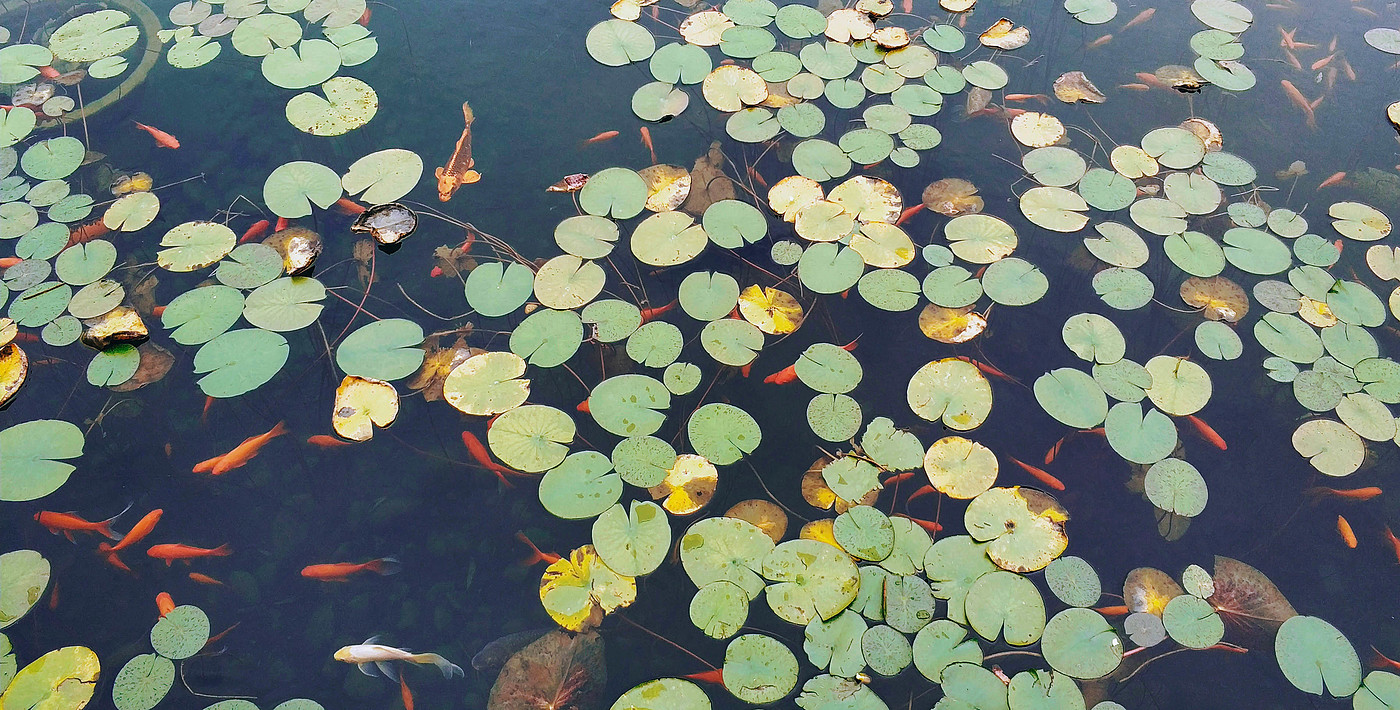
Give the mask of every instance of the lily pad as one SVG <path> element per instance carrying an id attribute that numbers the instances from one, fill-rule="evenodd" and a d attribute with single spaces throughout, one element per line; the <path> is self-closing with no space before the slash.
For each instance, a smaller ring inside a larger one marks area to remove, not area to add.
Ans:
<path id="1" fill-rule="evenodd" d="M 62 420 L 40 419 L 17 424 L 0 431 L 0 445 L 5 448 L 6 465 L 0 473 L 0 500 L 13 501 L 34 500 L 48 495 L 62 486 L 76 467 L 61 460 L 79 457 L 83 454 L 84 433 L 71 423 Z"/>

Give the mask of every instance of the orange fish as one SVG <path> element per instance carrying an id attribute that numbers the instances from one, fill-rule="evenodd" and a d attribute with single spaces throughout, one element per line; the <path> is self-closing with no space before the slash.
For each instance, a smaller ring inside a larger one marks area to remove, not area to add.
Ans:
<path id="1" fill-rule="evenodd" d="M 176 606 L 170 594 L 166 592 L 161 592 L 156 597 L 156 604 L 160 617 L 163 618 L 170 612 L 174 610 Z"/>
<path id="2" fill-rule="evenodd" d="M 1222 451 L 1227 449 L 1227 443 L 1213 428 L 1200 418 L 1194 415 L 1187 415 L 1185 418 L 1191 423 L 1196 433 L 1209 443 Z"/>
<path id="3" fill-rule="evenodd" d="M 1320 183 L 1317 189 L 1322 189 L 1328 187 L 1337 185 L 1343 181 L 1347 174 L 1344 170 L 1333 174 Z"/>
<path id="4" fill-rule="evenodd" d="M 279 216 L 273 229 L 274 233 L 283 231 L 291 225 L 290 220 L 284 217 Z"/>
<path id="5" fill-rule="evenodd" d="M 157 146 L 162 148 L 177 149 L 181 146 L 179 142 L 173 135 L 159 129 L 138 122 L 132 121 L 138 129 L 145 131 L 155 139 Z"/>
<path id="6" fill-rule="evenodd" d="M 1101 47 L 1111 42 L 1113 38 L 1113 34 L 1106 34 L 1097 38 L 1086 44 L 1086 49 L 1092 49 Z"/>
<path id="7" fill-rule="evenodd" d="M 189 579 L 199 584 L 211 586 L 224 586 L 224 583 L 207 575 L 199 573 L 192 572 L 188 574 Z"/>
<path id="8" fill-rule="evenodd" d="M 896 222 L 896 226 L 901 225 L 913 216 L 926 208 L 926 205 L 921 202 L 920 203 L 911 207 L 904 209 L 900 214 Z"/>
<path id="9" fill-rule="evenodd" d="M 73 532 L 99 533 L 112 540 L 120 540 L 121 536 L 113 532 L 111 528 L 111 523 L 120 517 L 121 513 L 106 520 L 95 522 L 88 521 L 76 514 L 42 511 L 32 517 L 53 534 L 61 533 L 73 542 Z"/>
<path id="10" fill-rule="evenodd" d="M 898 514 L 897 517 L 904 517 L 930 533 L 935 533 L 940 532 L 943 528 L 938 522 L 925 520 L 916 518 L 903 514 Z"/>
<path id="11" fill-rule="evenodd" d="M 461 437 L 464 444 L 473 458 L 482 466 L 495 475 L 507 487 L 514 487 L 506 478 L 506 474 L 517 475 L 516 471 L 491 460 L 486 448 L 476 436 L 468 431 L 463 431 Z"/>
<path id="12" fill-rule="evenodd" d="M 59 604 L 59 583 L 55 581 L 52 592 L 51 592 L 48 604 L 49 610 L 56 610 Z"/>
<path id="13" fill-rule="evenodd" d="M 1285 57 L 1286 63 L 1293 67 L 1295 69 L 1299 71 L 1303 70 L 1301 63 L 1296 56 L 1288 48 L 1283 50 Z"/>
<path id="14" fill-rule="evenodd" d="M 906 500 L 906 506 L 918 498 L 938 492 L 930 485 L 925 485 L 912 493 Z"/>
<path id="15" fill-rule="evenodd" d="M 118 553 L 112 552 L 112 546 L 105 542 L 98 544 L 98 554 L 103 557 L 106 563 L 118 570 L 135 576 L 135 572 L 120 559 Z"/>
<path id="16" fill-rule="evenodd" d="M 1006 101 L 1018 101 L 1036 100 L 1043 104 L 1048 103 L 1047 95 L 1041 94 L 1035 94 L 1013 93 L 1003 96 Z"/>
<path id="17" fill-rule="evenodd" d="M 1304 113 L 1307 125 L 1315 130 L 1316 126 L 1315 116 L 1311 105 L 1291 81 L 1284 79 L 1280 83 L 1290 101 Z"/>
<path id="18" fill-rule="evenodd" d="M 111 231 L 101 219 L 97 221 L 77 227 L 71 231 L 68 246 L 86 243 L 104 235 Z"/>
<path id="19" fill-rule="evenodd" d="M 581 413 L 591 414 L 591 409 L 587 398 L 579 403 L 576 407 L 576 411 L 583 412 Z"/>
<path id="20" fill-rule="evenodd" d="M 607 141 L 619 136 L 619 131 L 615 130 L 611 130 L 609 131 L 605 131 L 583 141 L 581 145 L 588 145 Z"/>
<path id="21" fill-rule="evenodd" d="M 48 79 L 55 79 L 62 75 L 61 73 L 51 66 L 37 67 L 40 75 Z"/>
<path id="22" fill-rule="evenodd" d="M 241 622 L 237 622 L 219 633 L 212 636 L 204 643 L 204 649 L 221 640 L 241 624 Z"/>
<path id="23" fill-rule="evenodd" d="M 740 368 L 741 376 L 746 379 L 750 376 L 752 367 L 752 361 L 748 362 Z"/>
<path id="24" fill-rule="evenodd" d="M 1048 465 L 1053 462 L 1058 455 L 1063 445 L 1068 437 L 1068 435 L 1056 441 L 1047 451 L 1044 457 L 1044 463 Z"/>
<path id="25" fill-rule="evenodd" d="M 1295 44 L 1294 36 L 1297 30 L 1296 28 L 1292 31 L 1285 31 L 1280 24 L 1277 28 L 1281 36 L 1280 46 L 1286 49 L 1295 49 Z"/>
<path id="26" fill-rule="evenodd" d="M 522 531 L 517 531 L 515 536 L 519 541 L 528 546 L 531 551 L 531 555 L 517 562 L 517 566 L 525 567 L 529 567 L 541 562 L 548 564 L 552 564 L 562 559 L 558 554 L 542 552 Z"/>
<path id="27" fill-rule="evenodd" d="M 356 216 L 366 211 L 366 207 L 348 198 L 342 197 L 337 200 L 334 204 L 337 209 L 344 214 L 351 216 Z"/>
<path id="28" fill-rule="evenodd" d="M 896 485 L 915 476 L 919 472 L 915 471 L 909 471 L 892 476 L 884 482 L 883 486 L 888 487 L 892 485 Z"/>
<path id="29" fill-rule="evenodd" d="M 1370 500 L 1381 495 L 1383 491 L 1380 487 L 1368 487 L 1352 489 L 1337 489 L 1320 486 L 1305 489 L 1304 493 L 1315 500 L 1327 497 L 1346 500 L 1363 501 Z"/>
<path id="30" fill-rule="evenodd" d="M 913 0 L 903 0 L 901 8 L 903 13 L 907 14 L 911 14 L 913 11 Z"/>
<path id="31" fill-rule="evenodd" d="M 1094 611 L 1106 616 L 1121 616 L 1129 614 L 1130 610 L 1127 606 L 1119 605 L 1117 606 L 1108 606 L 1095 608 Z"/>
<path id="32" fill-rule="evenodd" d="M 1149 91 L 1152 87 L 1146 84 L 1140 83 L 1128 83 L 1126 84 L 1120 84 L 1119 87 L 1120 88 L 1136 91 Z"/>
<path id="33" fill-rule="evenodd" d="M 753 166 L 750 165 L 746 167 L 747 174 L 754 180 L 766 189 L 769 188 L 769 184 L 757 171 Z"/>
<path id="34" fill-rule="evenodd" d="M 413 697 L 404 679 L 403 673 L 399 677 L 401 697 L 405 710 L 414 710 L 414 702 Z M 653 12 L 658 8 L 653 5 Z"/>
<path id="35" fill-rule="evenodd" d="M 1386 539 L 1392 547 L 1398 564 L 1400 562 L 1400 539 L 1391 530 L 1388 526 L 1385 526 L 1384 531 Z"/>
<path id="36" fill-rule="evenodd" d="M 154 528 L 163 515 L 163 509 L 155 509 L 148 513 L 135 524 L 128 533 L 121 537 L 119 542 L 109 550 L 112 554 L 132 546 L 144 539 Z"/>
<path id="37" fill-rule="evenodd" d="M 460 186 L 478 182 L 482 176 L 474 168 L 474 160 L 472 156 L 471 137 L 471 128 L 474 121 L 474 114 L 468 103 L 464 102 L 462 106 L 464 118 L 464 129 L 455 145 L 454 150 L 445 165 L 436 169 L 435 174 L 440 201 L 447 202 Z"/>
<path id="38" fill-rule="evenodd" d="M 1138 72 L 1134 74 L 1138 80 L 1150 86 L 1157 88 L 1161 88 L 1165 86 L 1156 76 L 1154 73 L 1146 72 Z"/>
<path id="39" fill-rule="evenodd" d="M 261 449 L 272 439 L 287 433 L 287 429 L 284 422 L 279 421 L 272 429 L 263 434 L 246 439 L 231 451 L 219 458 L 218 462 L 214 464 L 210 473 L 217 476 L 244 465 L 250 460 L 258 455 Z"/>
<path id="40" fill-rule="evenodd" d="M 1003 372 L 991 365 L 971 358 L 967 356 L 956 356 L 956 358 L 973 365 L 984 374 L 1010 382 L 1019 383 L 1019 380 Z"/>
<path id="41" fill-rule="evenodd" d="M 1334 36 L 1329 43 L 1327 51 L 1330 52 L 1335 52 L 1337 48 L 1338 36 L 1334 34 Z"/>
<path id="42" fill-rule="evenodd" d="M 1053 489 L 1059 491 L 1065 490 L 1065 485 L 1057 478 L 1044 470 L 1025 463 L 1013 457 L 1008 456 L 1009 459 L 1039 481 Z"/>
<path id="43" fill-rule="evenodd" d="M 1344 57 L 1341 61 L 1341 66 L 1344 73 L 1350 81 L 1357 82 L 1357 75 L 1354 69 Z"/>
<path id="44" fill-rule="evenodd" d="M 656 164 L 657 160 L 651 136 L 648 128 L 643 126 L 639 129 L 642 144 L 647 148 L 650 154 L 652 164 Z"/>
<path id="45" fill-rule="evenodd" d="M 678 304 L 678 300 L 675 300 L 665 305 L 657 307 L 640 309 L 642 323 L 646 323 L 662 315 L 671 310 Z"/>
<path id="46" fill-rule="evenodd" d="M 372 16 L 372 9 L 367 6 L 365 10 L 357 21 L 357 23 L 364 27 L 368 27 L 368 25 Z"/>
<path id="47" fill-rule="evenodd" d="M 1310 67 L 1310 71 L 1316 71 L 1328 65 L 1336 55 L 1334 53 L 1315 61 Z"/>
<path id="48" fill-rule="evenodd" d="M 152 546 L 147 552 L 148 556 L 165 561 L 168 567 L 175 560 L 183 560 L 187 561 L 194 558 L 213 557 L 224 557 L 232 554 L 232 548 L 226 543 L 216 548 L 202 548 L 181 544 L 161 544 Z"/>
<path id="49" fill-rule="evenodd" d="M 722 673 L 722 669 L 717 668 L 712 670 L 703 672 L 686 675 L 681 677 L 691 680 L 719 685 L 724 685 Z"/>
<path id="50" fill-rule="evenodd" d="M 790 384 L 798 379 L 795 367 L 795 363 L 786 367 L 764 378 L 764 383 L 782 385 Z"/>
<path id="51" fill-rule="evenodd" d="M 307 438 L 307 443 L 323 448 L 332 448 L 352 445 L 352 442 L 345 441 L 330 435 L 318 434 Z"/>
<path id="52" fill-rule="evenodd" d="M 1342 516 L 1338 514 L 1337 521 L 1337 530 L 1342 540 L 1347 547 L 1353 549 L 1357 547 L 1358 542 L 1350 523 Z"/>
<path id="53" fill-rule="evenodd" d="M 366 572 L 371 572 L 384 576 L 396 574 L 400 571 L 401 567 L 400 561 L 393 557 L 384 557 L 361 563 L 334 563 L 310 565 L 301 570 L 301 576 L 327 582 L 348 582 L 350 577 Z"/>
<path id="54" fill-rule="evenodd" d="M 1126 30 L 1132 27 L 1140 25 L 1151 19 L 1155 13 L 1155 8 L 1149 8 L 1140 12 L 1132 19 L 1128 23 L 1124 25 L 1121 31 Z"/>
<path id="55" fill-rule="evenodd" d="M 239 239 L 239 244 L 260 238 L 265 234 L 271 226 L 271 222 L 265 219 L 254 223 Z"/>
<path id="56" fill-rule="evenodd" d="M 1400 671 L 1400 662 L 1387 657 L 1378 650 L 1375 646 L 1370 646 L 1373 653 L 1368 665 L 1370 668 L 1394 671 Z"/>
<path id="57" fill-rule="evenodd" d="M 24 260 L 19 257 L 4 257 L 0 259 L 0 268 L 10 268 Z"/>

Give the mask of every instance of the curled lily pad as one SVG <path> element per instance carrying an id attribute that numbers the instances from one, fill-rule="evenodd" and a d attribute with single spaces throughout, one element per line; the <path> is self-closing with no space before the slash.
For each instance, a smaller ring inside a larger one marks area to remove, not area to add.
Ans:
<path id="1" fill-rule="evenodd" d="M 385 428 L 392 424 L 397 417 L 399 409 L 399 397 L 393 386 L 387 382 L 348 374 L 337 389 L 332 415 L 332 425 L 338 435 L 350 441 L 360 442 L 369 440 L 372 436 L 374 427 Z"/>
<path id="2" fill-rule="evenodd" d="M 41 710 L 80 710 L 87 705 L 96 689 L 100 666 L 99 658 L 91 649 L 79 646 L 69 646 L 46 653 L 18 671 L 0 696 L 0 706 L 19 708 L 37 708 Z"/>
<path id="3" fill-rule="evenodd" d="M 1069 514 L 1049 495 L 1033 489 L 1017 488 L 993 488 L 976 497 L 965 512 L 965 525 L 971 536 L 979 542 L 989 542 L 986 555 L 1001 568 L 1017 572 L 1026 572 L 1042 569 L 1063 552 L 1069 542 L 1064 526 Z"/>
<path id="4" fill-rule="evenodd" d="M 769 605 L 778 616 L 793 623 L 805 624 L 816 618 L 830 619 L 848 606 L 855 598 L 859 585 L 858 570 L 849 555 L 825 543 L 812 540 L 793 540 L 781 544 L 769 553 L 763 564 L 763 576 L 772 582 L 765 592 Z"/>
<path id="5" fill-rule="evenodd" d="M 570 555 L 551 564 L 541 579 L 540 600 L 552 619 L 562 627 L 571 631 L 586 631 L 598 626 L 606 615 L 619 608 L 629 606 L 636 598 L 636 584 L 633 578 L 617 574 L 604 564 L 591 544 L 572 550 Z"/>

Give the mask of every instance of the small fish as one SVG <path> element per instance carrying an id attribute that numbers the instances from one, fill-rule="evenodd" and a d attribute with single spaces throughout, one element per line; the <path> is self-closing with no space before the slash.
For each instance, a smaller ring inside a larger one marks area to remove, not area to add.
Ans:
<path id="1" fill-rule="evenodd" d="M 387 676 L 394 677 L 398 675 L 390 663 L 396 661 L 418 664 L 431 664 L 437 666 L 445 678 L 464 675 L 463 670 L 440 655 L 433 653 L 414 654 L 405 649 L 376 644 L 377 638 L 372 637 L 361 644 L 345 646 L 335 652 L 333 658 L 338 661 L 356 664 L 363 673 L 372 676 L 382 673 Z"/>
<path id="2" fill-rule="evenodd" d="M 261 238 L 268 230 L 271 226 L 271 222 L 265 219 L 254 223 L 239 239 L 239 244 Z"/>
<path id="3" fill-rule="evenodd" d="M 576 407 L 576 411 L 583 412 L 581 413 L 591 414 L 591 410 L 588 398 L 579 403 Z"/>
<path id="4" fill-rule="evenodd" d="M 1063 445 L 1068 438 L 1068 434 L 1055 442 L 1047 451 L 1044 457 L 1044 464 L 1049 465 L 1056 459 Z"/>
<path id="5" fill-rule="evenodd" d="M 1317 189 L 1321 189 L 1337 185 L 1343 181 L 1348 174 L 1344 171 L 1340 171 L 1331 175 L 1320 183 Z"/>
<path id="6" fill-rule="evenodd" d="M 174 610 L 176 606 L 170 594 L 166 592 L 161 592 L 156 597 L 156 604 L 160 618 L 164 618 L 169 612 Z"/>
<path id="7" fill-rule="evenodd" d="M 241 622 L 237 622 L 215 635 L 210 637 L 204 644 L 205 649 L 221 640 L 241 624 Z"/>
<path id="8" fill-rule="evenodd" d="M 1147 22 L 1154 16 L 1156 8 L 1148 8 L 1139 13 L 1126 24 L 1123 27 L 1120 31 L 1126 30 L 1132 27 L 1140 25 Z"/>
<path id="9" fill-rule="evenodd" d="M 1101 47 L 1111 42 L 1113 38 L 1113 34 L 1105 34 L 1086 44 L 1086 49 L 1093 49 Z"/>
<path id="10" fill-rule="evenodd" d="M 721 667 L 712 670 L 703 672 L 686 675 L 681 677 L 694 681 L 703 682 L 718 685 L 724 685 L 723 675 Z"/>
<path id="11" fill-rule="evenodd" d="M 1316 71 L 1328 65 L 1335 58 L 1336 54 L 1332 53 L 1314 62 L 1310 67 L 1310 71 Z"/>
<path id="12" fill-rule="evenodd" d="M 1105 616 L 1123 616 L 1129 614 L 1131 610 L 1126 606 L 1118 605 L 1116 606 L 1110 606 L 1094 608 L 1095 611 Z"/>
<path id="13" fill-rule="evenodd" d="M 748 362 L 740 368 L 741 376 L 746 379 L 750 377 L 752 366 L 752 361 Z"/>
<path id="14" fill-rule="evenodd" d="M 409 689 L 403 676 L 400 675 L 399 680 L 401 697 L 405 710 L 414 710 L 414 702 L 413 697 Z M 652 10 L 656 10 L 655 5 Z"/>
<path id="15" fill-rule="evenodd" d="M 746 171 L 750 178 L 766 189 L 769 189 L 769 183 L 758 172 L 752 165 L 746 166 Z"/>
<path id="16" fill-rule="evenodd" d="M 542 562 L 552 565 L 562 559 L 560 555 L 541 551 L 523 532 L 518 531 L 515 535 L 516 539 L 527 546 L 531 552 L 529 556 L 518 561 L 516 565 L 522 567 L 529 567 Z"/>
<path id="17" fill-rule="evenodd" d="M 53 534 L 62 534 L 70 540 L 74 540 L 73 533 L 77 532 L 98 533 L 112 540 L 120 540 L 121 536 L 112 531 L 111 525 L 122 513 L 102 521 L 92 522 L 72 513 L 65 513 L 46 511 L 42 511 L 34 514 L 33 518 Z"/>
<path id="18" fill-rule="evenodd" d="M 1378 650 L 1375 646 L 1371 646 L 1373 654 L 1368 664 L 1370 668 L 1383 670 L 1400 671 L 1400 662 L 1387 657 Z"/>
<path id="19" fill-rule="evenodd" d="M 144 539 L 154 528 L 163 515 L 163 509 L 156 509 L 143 516 L 108 552 L 115 553 L 130 547 Z"/>
<path id="20" fill-rule="evenodd" d="M 224 586 L 224 583 L 210 576 L 194 572 L 188 573 L 188 578 L 197 583 L 209 586 Z"/>
<path id="21" fill-rule="evenodd" d="M 903 473 L 897 474 L 884 481 L 883 486 L 888 487 L 901 483 L 915 476 L 919 472 L 915 471 L 909 471 Z"/>
<path id="22" fill-rule="evenodd" d="M 201 415 L 201 424 L 207 424 L 207 418 L 210 409 L 215 400 L 215 398 L 211 396 L 206 396 L 205 404 L 204 404 Z"/>
<path id="23" fill-rule="evenodd" d="M 341 197 L 333 205 L 341 212 L 349 216 L 356 216 L 366 211 L 367 207 L 345 197 Z"/>
<path id="24" fill-rule="evenodd" d="M 913 11 L 913 0 L 903 0 L 901 7 L 903 14 L 911 14 Z"/>
<path id="25" fill-rule="evenodd" d="M 138 122 L 132 121 L 138 129 L 145 131 L 154 138 L 158 147 L 172 149 L 178 149 L 180 145 L 179 141 L 172 135 L 159 129 Z"/>
<path id="26" fill-rule="evenodd" d="M 48 79 L 55 79 L 62 75 L 61 73 L 51 66 L 44 66 L 37 68 L 40 75 Z"/>
<path id="27" fill-rule="evenodd" d="M 362 26 L 367 28 L 372 16 L 372 8 L 366 7 L 365 10 L 356 22 Z"/>
<path id="28" fill-rule="evenodd" d="M 642 126 L 639 130 L 642 144 L 649 151 L 652 164 L 657 164 L 657 159 L 653 142 L 649 130 L 646 126 Z"/>
<path id="29" fill-rule="evenodd" d="M 135 576 L 135 572 L 121 560 L 118 553 L 111 552 L 112 546 L 105 542 L 98 544 L 97 554 L 101 556 L 107 564 L 118 570 Z"/>
<path id="30" fill-rule="evenodd" d="M 229 556 L 233 552 L 231 546 L 226 543 L 215 548 L 202 548 L 181 544 L 161 544 L 152 546 L 147 552 L 148 556 L 165 561 L 168 567 L 172 564 L 174 560 L 188 560 L 196 558 Z"/>
<path id="31" fill-rule="evenodd" d="M 1035 94 L 1013 93 L 1004 95 L 1005 101 L 1015 101 L 1017 102 L 1031 100 L 1036 100 L 1043 104 L 1048 104 L 1048 97 L 1044 94 Z"/>
<path id="32" fill-rule="evenodd" d="M 263 434 L 246 439 L 231 451 L 221 457 L 211 470 L 211 474 L 217 476 L 244 465 L 253 458 L 257 456 L 262 448 L 273 439 L 288 432 L 284 422 L 279 421 L 272 429 Z"/>
<path id="33" fill-rule="evenodd" d="M 471 664 L 474 669 L 481 672 L 491 672 L 498 671 L 515 653 L 551 631 L 550 627 L 543 627 L 516 632 L 503 636 L 487 644 L 471 658 Z"/>
<path id="34" fill-rule="evenodd" d="M 481 177 L 480 173 L 474 169 L 474 162 L 471 145 L 472 137 L 471 129 L 474 122 L 474 114 L 468 103 L 464 102 L 462 106 L 464 118 L 464 130 L 455 145 L 454 150 L 445 165 L 436 169 L 435 174 L 440 201 L 445 202 L 451 199 L 456 190 L 463 185 L 477 183 Z"/>
<path id="35" fill-rule="evenodd" d="M 665 305 L 657 307 L 640 309 L 642 323 L 646 323 L 662 315 L 671 310 L 678 304 L 678 300 L 675 300 Z"/>
<path id="36" fill-rule="evenodd" d="M 1281 25 L 1277 27 L 1281 37 L 1280 46 L 1286 49 L 1294 49 L 1296 44 L 1294 39 L 1297 29 L 1290 31 L 1284 30 Z"/>
<path id="37" fill-rule="evenodd" d="M 1384 533 L 1387 540 L 1392 547 L 1398 564 L 1400 561 L 1400 539 L 1391 530 L 1387 525 L 1384 529 Z"/>
<path id="38" fill-rule="evenodd" d="M 1287 49 L 1283 49 L 1286 62 L 1296 70 L 1299 71 L 1304 71 L 1300 61 L 1293 52 Z"/>
<path id="39" fill-rule="evenodd" d="M 1351 64 L 1344 57 L 1341 61 L 1341 65 L 1343 72 L 1348 79 L 1353 82 L 1357 81 L 1357 75 Z"/>
<path id="40" fill-rule="evenodd" d="M 1338 39 L 1338 35 L 1334 35 L 1334 36 L 1329 43 L 1327 51 L 1330 52 L 1335 52 L 1337 48 Z"/>
<path id="41" fill-rule="evenodd" d="M 1019 383 L 1020 381 L 989 364 L 973 359 L 967 356 L 956 356 L 956 358 L 973 365 L 982 373 L 1008 382 Z"/>
<path id="42" fill-rule="evenodd" d="M 332 448 L 352 445 L 352 442 L 344 441 L 336 437 L 329 435 L 319 434 L 308 437 L 307 443 L 323 448 Z"/>
<path id="43" fill-rule="evenodd" d="M 506 474 L 517 474 L 514 470 L 491 460 L 486 448 L 476 436 L 468 431 L 463 431 L 461 435 L 462 440 L 469 453 L 478 463 L 496 476 L 508 488 L 514 486 L 506 478 Z"/>
<path id="44" fill-rule="evenodd" d="M 1380 496 L 1383 492 L 1381 488 L 1375 486 L 1351 489 L 1338 489 L 1321 486 L 1314 486 L 1305 490 L 1304 494 L 1315 500 L 1326 498 L 1332 498 L 1357 501 L 1366 501 Z"/>
<path id="45" fill-rule="evenodd" d="M 110 232 L 110 228 L 106 226 L 103 220 L 98 220 L 91 223 L 82 225 L 76 228 L 71 231 L 68 246 L 85 243 L 89 242 Z"/>
<path id="46" fill-rule="evenodd" d="M 592 137 L 582 141 L 581 145 L 589 145 L 604 142 L 613 139 L 619 135 L 619 131 L 615 130 L 610 130 L 599 133 Z"/>
<path id="47" fill-rule="evenodd" d="M 896 226 L 901 225 L 916 214 L 924 210 L 927 206 L 921 202 L 920 203 L 911 207 L 904 209 L 900 214 L 896 222 Z"/>
<path id="48" fill-rule="evenodd" d="M 1371 18 L 1380 18 L 1379 14 L 1368 8 L 1360 6 L 1352 6 L 1353 11 Z"/>
<path id="49" fill-rule="evenodd" d="M 1066 489 L 1064 484 L 1056 477 L 1044 470 L 1021 461 L 1013 457 L 1007 456 L 1011 461 L 1042 483 L 1055 490 L 1062 491 Z"/>
<path id="50" fill-rule="evenodd" d="M 912 493 L 906 500 L 906 505 L 923 496 L 932 494 L 937 492 L 932 485 L 925 485 Z"/>
<path id="51" fill-rule="evenodd" d="M 1196 433 L 1209 443 L 1222 451 L 1227 449 L 1227 443 L 1210 425 L 1200 418 L 1194 415 L 1187 415 L 1185 418 L 1193 427 Z"/>
<path id="52" fill-rule="evenodd" d="M 898 514 L 898 517 L 906 518 L 926 531 L 930 533 L 936 533 L 942 531 L 943 527 L 937 521 L 930 521 L 912 517 L 904 514 Z"/>
<path id="53" fill-rule="evenodd" d="M 1358 543 L 1357 539 L 1351 526 L 1347 520 L 1342 516 L 1338 514 L 1336 527 L 1339 535 L 1344 543 L 1348 548 L 1355 549 Z"/>
<path id="54" fill-rule="evenodd" d="M 283 231 L 288 228 L 291 224 L 290 220 L 287 218 L 279 216 L 274 227 L 274 233 Z"/>
<path id="55" fill-rule="evenodd" d="M 23 259 L 19 257 L 4 257 L 0 259 L 0 268 L 9 268 L 23 261 Z"/>
<path id="56" fill-rule="evenodd" d="M 367 572 L 371 572 L 384 576 L 396 575 L 401 569 L 401 564 L 397 558 L 391 557 L 384 557 L 361 563 L 334 563 L 310 565 L 301 569 L 301 576 L 327 582 L 348 582 L 350 577 Z"/>
<path id="57" fill-rule="evenodd" d="M 1310 128 L 1316 128 L 1316 122 L 1313 108 L 1303 95 L 1289 80 L 1284 79 L 1280 83 L 1290 101 L 1304 113 L 1307 124 Z"/>
<path id="58" fill-rule="evenodd" d="M 49 598 L 48 607 L 51 610 L 56 610 L 59 604 L 59 583 L 55 581 Z"/>
<path id="59" fill-rule="evenodd" d="M 1143 83 L 1128 83 L 1126 84 L 1120 84 L 1119 88 L 1137 91 L 1149 91 L 1152 87 Z"/>
<path id="60" fill-rule="evenodd" d="M 797 380 L 797 372 L 796 374 L 795 364 L 786 367 L 766 377 L 763 382 L 767 384 L 771 384 L 784 385 L 789 384 Z"/>

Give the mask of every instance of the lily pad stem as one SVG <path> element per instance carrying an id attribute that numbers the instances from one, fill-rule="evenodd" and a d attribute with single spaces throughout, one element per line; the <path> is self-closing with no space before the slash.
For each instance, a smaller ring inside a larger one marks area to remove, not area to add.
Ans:
<path id="1" fill-rule="evenodd" d="M 220 699 L 235 699 L 256 700 L 258 696 L 226 695 L 218 695 L 201 693 L 192 689 L 186 680 L 184 674 L 185 663 L 182 661 L 179 668 L 180 681 L 187 691 L 196 696 L 205 698 Z"/>

